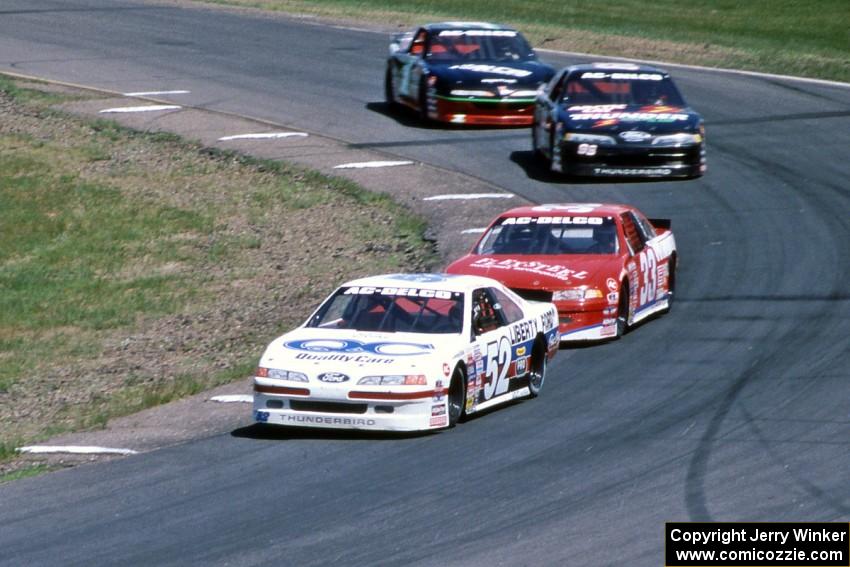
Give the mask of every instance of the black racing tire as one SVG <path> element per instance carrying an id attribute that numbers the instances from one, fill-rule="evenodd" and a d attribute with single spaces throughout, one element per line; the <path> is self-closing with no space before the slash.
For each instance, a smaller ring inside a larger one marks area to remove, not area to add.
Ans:
<path id="1" fill-rule="evenodd" d="M 451 428 L 457 425 L 463 416 L 465 410 L 467 382 L 466 384 L 466 373 L 461 365 L 458 365 L 453 373 L 449 387 L 448 398 L 448 427 Z"/>
<path id="2" fill-rule="evenodd" d="M 425 125 L 429 124 L 431 120 L 428 114 L 427 77 L 423 76 L 420 80 L 418 99 L 418 113 L 420 121 Z"/>
<path id="3" fill-rule="evenodd" d="M 549 153 L 547 161 L 550 171 L 554 173 L 557 173 L 554 168 L 555 166 L 555 158 L 556 144 L 560 142 L 555 140 L 555 129 L 553 123 L 549 136 Z M 563 155 L 561 155 L 561 165 L 563 165 Z"/>
<path id="4" fill-rule="evenodd" d="M 392 72 L 390 67 L 388 66 L 386 71 L 385 78 L 384 88 L 385 92 L 385 101 L 388 107 L 393 108 L 396 106 L 394 87 L 392 77 Z"/>
<path id="5" fill-rule="evenodd" d="M 547 366 L 547 355 L 545 343 L 541 337 L 535 343 L 532 352 L 528 377 L 529 398 L 534 398 L 538 397 L 544 384 Z"/>
<path id="6" fill-rule="evenodd" d="M 546 158 L 542 151 L 537 142 L 537 130 L 539 126 L 535 116 L 532 124 L 531 133 L 531 138 L 533 154 L 535 158 L 540 159 Z"/>
<path id="7" fill-rule="evenodd" d="M 621 337 L 627 333 L 629 329 L 630 303 L 630 290 L 628 280 L 623 280 L 620 287 L 619 293 L 618 308 L 616 322 L 616 336 L 617 338 Z"/>

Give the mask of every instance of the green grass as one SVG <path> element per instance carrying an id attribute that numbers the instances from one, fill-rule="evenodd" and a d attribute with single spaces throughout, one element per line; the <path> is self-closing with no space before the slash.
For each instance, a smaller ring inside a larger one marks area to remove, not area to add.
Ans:
<path id="1" fill-rule="evenodd" d="M 463 0 L 410 0 L 403 2 L 384 0 L 214 0 L 221 4 L 251 6 L 266 9 L 382 22 L 406 26 L 430 21 L 466 19 L 502 22 L 517 26 L 526 33 L 535 45 L 583 52 L 755 70 L 846 81 L 850 81 L 850 4 L 845 0 L 664 0 L 504 0 L 494 2 Z"/>
<path id="2" fill-rule="evenodd" d="M 17 443 L 0 442 L 0 461 L 5 460 L 9 458 L 17 453 L 16 448 L 21 445 Z"/>
<path id="3" fill-rule="evenodd" d="M 97 135 L 70 148 L 52 141 L 25 135 L 0 135 L 0 355 L 0 393 L 8 392 L 14 382 L 34 370 L 36 361 L 63 356 L 79 357 L 95 350 L 90 341 L 81 343 L 73 338 L 86 331 L 113 329 L 131 324 L 138 314 L 157 315 L 171 313 L 197 293 L 184 274 L 166 276 L 144 273 L 132 278 L 121 274 L 140 258 L 152 265 L 187 259 L 181 251 L 167 244 L 168 234 L 185 233 L 210 234 L 213 220 L 206 212 L 192 211 L 129 197 L 105 181 L 82 180 L 74 165 L 109 158 L 107 146 L 115 132 L 105 130 L 106 142 Z M 43 97 L 15 88 L 7 90 L 25 104 L 56 102 L 54 97 Z"/>
<path id="4" fill-rule="evenodd" d="M 118 190 L 107 185 L 82 181 L 54 160 L 54 150 L 47 146 L 36 147 L 31 141 L 17 139 L 17 152 L 6 153 L 0 144 L 0 212 L 0 263 L 4 266 L 0 274 L 0 327 L 29 331 L 59 326 L 99 329 L 112 328 L 130 323 L 137 312 L 166 313 L 192 296 L 183 276 L 147 275 L 127 279 L 118 275 L 139 256 L 155 264 L 184 259 L 178 250 L 163 245 L 162 239 L 168 234 L 186 232 L 210 233 L 212 226 L 210 215 L 127 198 Z M 85 150 L 77 159 L 85 160 Z"/>
<path id="5" fill-rule="evenodd" d="M 41 464 L 29 465 L 4 473 L 0 473 L 0 484 L 41 474 L 50 470 L 48 466 Z M 18 443 L 4 442 L 0 441 L 0 463 L 6 462 L 18 456 L 17 447 L 24 446 L 23 442 Z"/>

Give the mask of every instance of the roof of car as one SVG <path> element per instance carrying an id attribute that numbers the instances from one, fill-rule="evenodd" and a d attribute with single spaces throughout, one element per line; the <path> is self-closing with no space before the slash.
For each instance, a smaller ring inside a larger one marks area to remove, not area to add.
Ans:
<path id="1" fill-rule="evenodd" d="M 455 30 L 459 29 L 468 30 L 504 30 L 517 31 L 512 27 L 494 23 L 480 22 L 453 21 L 449 22 L 430 23 L 422 27 L 430 31 Z"/>
<path id="2" fill-rule="evenodd" d="M 465 292 L 476 288 L 492 286 L 498 282 L 489 278 L 470 275 L 460 275 L 440 273 L 416 273 L 412 274 L 388 274 L 364 277 L 346 282 L 340 287 L 366 286 L 371 287 L 421 288 L 442 290 L 456 292 Z"/>
<path id="3" fill-rule="evenodd" d="M 526 216 L 530 217 L 549 216 L 614 216 L 628 211 L 635 210 L 632 206 L 614 203 L 602 204 L 572 203 L 549 203 L 551 204 L 532 205 L 514 208 L 500 214 L 499 217 L 522 217 Z"/>
<path id="4" fill-rule="evenodd" d="M 667 71 L 650 65 L 621 62 L 595 62 L 591 63 L 585 63 L 568 66 L 571 71 L 602 71 L 625 72 L 656 73 L 664 75 L 668 75 Z"/>

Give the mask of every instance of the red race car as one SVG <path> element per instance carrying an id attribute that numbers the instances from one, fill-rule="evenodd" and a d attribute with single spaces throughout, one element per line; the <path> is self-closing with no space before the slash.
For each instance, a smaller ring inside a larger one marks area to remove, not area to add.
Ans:
<path id="1" fill-rule="evenodd" d="M 653 314 L 669 311 L 673 298 L 677 257 L 675 240 L 668 219 L 648 219 L 634 207 L 617 204 L 591 204 L 575 203 L 520 207 L 507 211 L 494 220 L 470 253 L 449 265 L 447 273 L 481 275 L 497 279 L 526 299 L 551 301 L 558 307 L 561 341 L 585 341 L 619 337 L 632 325 Z"/>

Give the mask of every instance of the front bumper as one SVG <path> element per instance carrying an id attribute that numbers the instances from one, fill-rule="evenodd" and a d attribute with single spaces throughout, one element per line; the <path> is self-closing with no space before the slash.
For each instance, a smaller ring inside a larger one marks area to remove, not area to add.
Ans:
<path id="1" fill-rule="evenodd" d="M 356 386 L 342 388 L 310 383 L 305 392 L 294 393 L 287 388 L 293 383 L 255 378 L 253 408 L 255 422 L 288 426 L 360 430 L 415 431 L 441 428 L 448 426 L 448 397 L 446 389 L 441 386 L 433 389 L 422 386 L 415 389 L 405 388 L 383 388 Z"/>
<path id="2" fill-rule="evenodd" d="M 496 99 L 492 101 L 473 101 L 453 99 L 432 94 L 429 98 L 428 109 L 429 118 L 438 121 L 457 124 L 484 125 L 525 126 L 532 125 L 534 113 L 534 99 L 517 102 L 510 102 L 506 99 Z"/>
<path id="3" fill-rule="evenodd" d="M 616 336 L 618 303 L 619 295 L 613 292 L 606 298 L 595 298 L 581 301 L 575 300 L 560 300 L 554 301 L 558 312 L 560 337 L 562 343 L 568 342 L 606 340 Z"/>
<path id="4" fill-rule="evenodd" d="M 559 147 L 561 170 L 565 174 L 577 176 L 612 177 L 690 178 L 702 176 L 706 170 L 706 164 L 704 144 L 676 147 L 664 147 L 636 144 L 619 144 L 615 146 L 591 145 L 574 142 L 562 141 Z"/>
<path id="5" fill-rule="evenodd" d="M 567 342 L 602 340 L 613 338 L 616 334 L 616 306 L 601 309 L 585 310 L 563 309 L 559 306 L 558 310 L 560 338 L 562 343 Z"/>
<path id="6" fill-rule="evenodd" d="M 582 305 L 575 303 L 561 303 L 555 302 L 558 309 L 561 342 L 589 341 L 610 339 L 616 337 L 618 309 L 617 304 L 618 294 L 611 294 L 612 303 L 607 304 L 597 301 L 590 305 Z M 635 310 L 632 316 L 632 323 L 636 323 L 656 313 L 662 312 L 669 307 L 671 295 L 666 293 Z"/>

